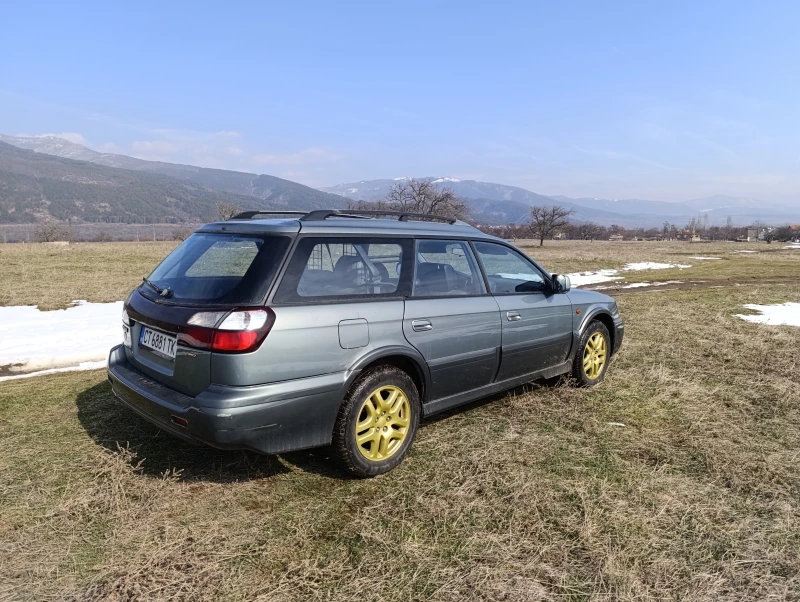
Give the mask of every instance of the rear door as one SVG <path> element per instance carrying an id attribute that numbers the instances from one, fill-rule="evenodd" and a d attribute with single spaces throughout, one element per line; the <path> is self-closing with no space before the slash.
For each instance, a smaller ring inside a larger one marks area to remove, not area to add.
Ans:
<path id="1" fill-rule="evenodd" d="M 566 359 L 570 350 L 572 338 L 572 305 L 567 295 L 553 293 L 543 273 L 527 258 L 515 250 L 502 244 L 485 242 L 473 242 L 474 246 L 488 280 L 491 291 L 499 307 L 502 326 L 502 352 L 497 382 L 521 376 L 563 363 Z"/>
<path id="2" fill-rule="evenodd" d="M 500 317 L 497 303 L 487 293 L 473 253 L 467 242 L 450 240 L 418 240 L 416 249 L 413 295 L 406 301 L 403 328 L 404 336 L 425 358 L 430 368 L 432 380 L 431 399 L 439 399 L 491 384 L 497 367 L 497 354 L 501 339 Z"/>
<path id="3" fill-rule="evenodd" d="M 262 305 L 268 289 L 283 261 L 291 240 L 287 235 L 207 233 L 194 233 L 161 263 L 148 278 L 149 284 L 144 282 L 132 293 L 126 304 L 130 335 L 126 342 L 126 358 L 139 370 L 159 382 L 187 395 L 196 396 L 211 384 L 211 353 L 202 335 L 220 322 L 231 309 Z"/>

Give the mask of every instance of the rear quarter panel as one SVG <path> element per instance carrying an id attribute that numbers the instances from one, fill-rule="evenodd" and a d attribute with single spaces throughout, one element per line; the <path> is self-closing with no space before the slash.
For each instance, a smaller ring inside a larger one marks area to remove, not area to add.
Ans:
<path id="1" fill-rule="evenodd" d="M 381 300 L 383 301 L 277 306 L 271 307 L 276 315 L 275 324 L 260 348 L 253 353 L 233 355 L 212 354 L 211 379 L 213 383 L 237 386 L 256 385 L 305 378 L 349 370 L 363 357 L 383 347 L 402 345 L 408 346 L 402 332 L 404 300 Z M 366 323 L 366 337 L 360 327 L 354 348 L 351 333 L 352 325 Z M 345 323 L 347 338 L 340 337 L 340 322 Z"/>

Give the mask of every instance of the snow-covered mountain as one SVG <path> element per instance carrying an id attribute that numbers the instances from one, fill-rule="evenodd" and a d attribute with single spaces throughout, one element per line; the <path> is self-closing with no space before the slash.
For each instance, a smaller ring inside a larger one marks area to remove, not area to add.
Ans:
<path id="1" fill-rule="evenodd" d="M 446 186 L 470 203 L 474 218 L 491 223 L 505 222 L 517 223 L 526 222 L 530 206 L 559 204 L 574 211 L 573 220 L 590 221 L 605 225 L 659 227 L 666 221 L 681 226 L 693 218 L 708 215 L 708 225 L 723 225 L 729 216 L 736 225 L 746 225 L 759 220 L 776 224 L 800 221 L 800 209 L 767 203 L 753 198 L 720 195 L 680 202 L 670 202 L 635 199 L 572 198 L 559 195 L 547 196 L 518 187 L 495 183 L 444 177 L 427 177 L 422 179 Z M 368 180 L 326 187 L 321 190 L 356 200 L 375 200 L 384 198 L 393 185 L 403 178 Z"/>
<path id="2" fill-rule="evenodd" d="M 572 198 L 558 195 L 542 195 L 520 187 L 445 176 L 435 176 L 424 179 L 449 188 L 470 203 L 473 219 L 486 224 L 518 223 L 527 222 L 530 206 L 556 204 L 573 209 L 573 220 L 608 225 L 616 224 L 627 227 L 659 227 L 666 221 L 681 226 L 693 218 L 708 215 L 708 225 L 724 225 L 729 215 L 735 225 L 746 225 L 756 221 L 778 224 L 800 222 L 800 209 L 767 203 L 754 198 L 719 195 L 680 202 L 669 202 L 635 199 Z M 317 190 L 272 176 L 137 159 L 124 155 L 98 152 L 81 145 L 53 136 L 23 137 L 0 135 L 0 141 L 35 152 L 114 168 L 155 173 L 190 182 L 209 188 L 268 201 L 275 207 L 308 208 L 342 208 L 347 200 L 376 200 L 384 198 L 394 184 L 410 178 L 406 176 L 346 183 Z"/>

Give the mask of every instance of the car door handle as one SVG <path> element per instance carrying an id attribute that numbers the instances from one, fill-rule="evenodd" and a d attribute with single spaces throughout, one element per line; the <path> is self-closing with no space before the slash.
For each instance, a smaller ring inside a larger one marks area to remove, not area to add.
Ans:
<path id="1" fill-rule="evenodd" d="M 508 311 L 506 314 L 508 322 L 509 321 L 517 321 L 521 320 L 521 315 L 516 311 Z"/>
<path id="2" fill-rule="evenodd" d="M 418 332 L 423 331 L 428 331 L 432 330 L 433 326 L 429 320 L 412 320 L 411 324 L 413 330 Z"/>

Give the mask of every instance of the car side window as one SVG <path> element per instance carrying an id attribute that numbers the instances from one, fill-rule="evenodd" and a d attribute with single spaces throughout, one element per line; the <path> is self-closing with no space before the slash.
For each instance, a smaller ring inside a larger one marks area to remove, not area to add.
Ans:
<path id="1" fill-rule="evenodd" d="M 548 289 L 544 274 L 532 263 L 517 252 L 501 244 L 482 242 L 475 242 L 474 245 L 483 266 L 492 294 L 500 294 L 538 292 L 543 292 Z"/>
<path id="2" fill-rule="evenodd" d="M 294 302 L 353 297 L 387 297 L 409 294 L 409 276 L 401 277 L 405 261 L 410 272 L 412 241 L 408 239 L 325 238 L 307 237 L 299 242 L 275 296 L 275 302 Z"/>
<path id="3" fill-rule="evenodd" d="M 417 245 L 414 286 L 413 293 L 414 297 L 459 296 L 476 295 L 485 293 L 485 287 L 475 259 L 469 244 L 463 241 L 439 240 L 419 240 Z"/>

